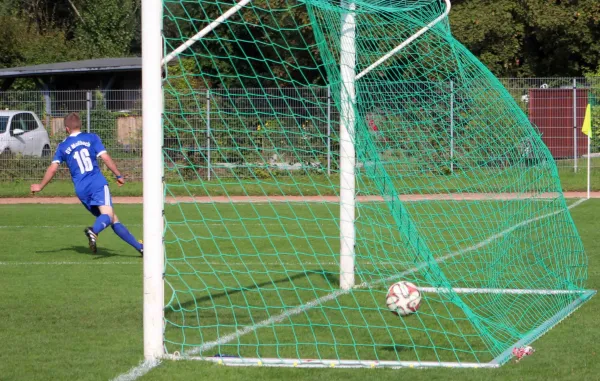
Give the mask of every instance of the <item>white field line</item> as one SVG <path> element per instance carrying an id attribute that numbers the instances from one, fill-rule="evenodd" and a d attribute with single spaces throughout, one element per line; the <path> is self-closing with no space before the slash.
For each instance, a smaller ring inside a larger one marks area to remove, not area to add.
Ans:
<path id="1" fill-rule="evenodd" d="M 132 368 L 126 373 L 124 373 L 113 379 L 113 381 L 133 381 L 140 377 L 144 376 L 146 374 L 151 370 L 161 364 L 161 360 L 147 360 L 140 363 L 139 365 Z"/>
<path id="2" fill-rule="evenodd" d="M 353 289 L 348 290 L 337 290 L 329 294 L 311 301 L 302 305 L 288 310 L 280 314 L 264 320 L 254 325 L 245 327 L 218 339 L 204 344 L 187 352 L 184 356 L 192 356 L 196 354 L 201 354 L 218 346 L 228 343 L 257 330 L 283 321 L 292 316 L 303 313 L 303 312 L 344 295 L 351 293 Z M 449 259 L 483 247 L 521 227 L 530 224 L 534 222 L 564 212 L 561 210 L 527 220 L 522 222 L 491 236 L 477 244 L 436 259 L 435 262 L 439 263 Z M 407 270 L 401 273 L 370 283 L 365 282 L 355 286 L 354 289 L 369 288 L 388 281 L 399 278 L 418 271 L 423 268 L 428 266 L 428 262 Z M 586 199 L 582 199 L 567 207 L 571 209 L 586 201 Z"/>
<path id="3" fill-rule="evenodd" d="M 84 224 L 78 225 L 0 225 L 0 229 L 13 229 L 36 228 L 50 228 L 54 229 L 61 228 L 81 228 Z M 251 225 L 256 225 L 253 223 L 246 223 L 231 221 L 223 221 L 223 223 L 171 223 L 171 226 L 216 226 L 214 227 L 220 226 L 224 227 L 232 225 L 246 226 Z M 297 225 L 303 221 L 301 220 L 287 221 L 287 223 L 263 223 L 256 226 L 276 226 Z M 126 224 L 127 227 L 142 227 L 142 224 Z"/>
<path id="4" fill-rule="evenodd" d="M 266 266 L 270 267 L 277 266 L 289 267 L 294 266 L 302 266 L 304 270 L 310 270 L 305 267 L 312 266 L 339 266 L 339 262 L 334 261 L 326 262 L 307 261 L 289 262 L 274 261 L 272 262 L 252 262 L 244 261 L 240 262 L 210 261 L 191 261 L 180 261 L 181 264 L 190 265 L 197 265 L 220 266 L 233 267 L 240 266 L 245 267 L 262 266 Z M 142 265 L 142 258 L 138 256 L 137 261 L 101 261 L 97 260 L 91 261 L 34 261 L 30 262 L 4 261 L 0 261 L 0 266 L 67 266 L 87 266 L 127 265 Z M 360 266 L 384 266 L 405 265 L 405 262 L 395 261 L 377 261 L 375 262 L 356 262 Z M 299 269 L 294 269 L 290 272 L 297 272 Z M 169 263 L 173 264 L 172 259 Z"/>
<path id="5" fill-rule="evenodd" d="M 437 294 L 453 292 L 459 294 L 507 294 L 530 295 L 536 294 L 539 295 L 553 295 L 576 294 L 582 294 L 586 292 L 585 290 L 564 290 L 542 289 L 508 289 L 486 288 L 454 288 L 450 289 L 446 288 L 422 287 L 418 287 L 419 291 L 426 293 L 435 293 Z"/>
<path id="6" fill-rule="evenodd" d="M 37 266 L 35 265 L 44 266 L 50 266 L 54 265 L 58 266 L 67 265 L 135 265 L 133 264 L 142 265 L 141 257 L 140 260 L 136 262 L 119 262 L 113 261 L 109 262 L 93 261 L 95 262 L 87 261 L 54 261 L 44 262 L 40 261 L 32 262 L 14 262 L 6 261 L 0 262 L 0 266 Z"/>
<path id="7" fill-rule="evenodd" d="M 230 266 L 295 266 L 300 265 L 304 267 L 309 266 L 339 266 L 339 262 L 332 261 L 328 262 L 307 261 L 289 262 L 276 261 L 270 262 L 249 262 L 245 261 L 239 262 L 211 261 L 192 261 L 187 260 L 183 261 L 176 261 L 182 264 L 191 265 Z M 142 265 L 142 259 L 140 256 L 137 261 L 49 261 L 22 262 L 0 261 L 0 266 L 5 266 L 52 265 Z M 406 263 L 397 261 L 380 261 L 376 262 L 358 262 L 357 264 L 361 266 L 390 265 L 401 265 Z M 172 259 L 170 262 L 173 263 Z"/>

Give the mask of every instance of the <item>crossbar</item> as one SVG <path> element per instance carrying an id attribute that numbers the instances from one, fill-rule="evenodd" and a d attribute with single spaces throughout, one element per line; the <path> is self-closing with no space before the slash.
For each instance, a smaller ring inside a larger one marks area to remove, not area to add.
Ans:
<path id="1" fill-rule="evenodd" d="M 399 45 L 383 56 L 360 73 L 356 75 L 355 80 L 359 80 L 359 79 L 367 74 L 377 67 L 411 43 L 436 25 L 449 15 L 451 9 L 451 5 L 450 0 L 445 0 L 446 5 L 446 9 L 444 13 L 421 29 Z"/>
<path id="2" fill-rule="evenodd" d="M 243 7 L 253 0 L 242 0 L 208 25 L 195 35 L 189 39 L 183 44 L 166 56 L 164 58 L 162 61 L 162 66 L 168 63 L 175 58 L 180 54 L 209 33 L 222 23 L 233 15 L 237 12 Z"/>

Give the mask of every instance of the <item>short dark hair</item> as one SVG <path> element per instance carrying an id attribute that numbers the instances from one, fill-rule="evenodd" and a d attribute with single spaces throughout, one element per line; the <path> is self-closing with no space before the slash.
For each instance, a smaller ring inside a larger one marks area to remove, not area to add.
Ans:
<path id="1" fill-rule="evenodd" d="M 80 129 L 81 127 L 81 119 L 78 113 L 74 112 L 70 113 L 64 117 L 64 125 L 70 129 Z"/>

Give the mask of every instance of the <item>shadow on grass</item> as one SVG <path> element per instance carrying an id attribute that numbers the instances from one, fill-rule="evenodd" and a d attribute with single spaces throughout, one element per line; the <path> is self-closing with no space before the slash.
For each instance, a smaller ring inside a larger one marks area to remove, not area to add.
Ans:
<path id="1" fill-rule="evenodd" d="M 92 253 L 88 246 L 78 246 L 72 245 L 70 246 L 66 246 L 62 248 L 53 250 L 37 250 L 36 253 L 39 254 L 54 254 L 62 252 L 75 252 L 81 254 L 92 256 L 94 260 L 98 259 L 114 257 L 124 257 L 131 258 L 136 256 L 132 255 L 123 255 L 116 251 L 109 249 L 99 247 L 97 253 Z M 141 259 L 141 256 L 137 256 Z"/>
<path id="2" fill-rule="evenodd" d="M 178 304 L 176 298 L 174 304 L 165 308 L 165 312 L 168 316 L 169 313 L 176 313 L 182 310 L 195 309 L 197 305 L 203 302 L 215 301 L 217 299 L 225 297 L 228 298 L 236 294 L 244 292 L 257 290 L 269 286 L 274 286 L 287 283 L 294 288 L 294 281 L 302 279 L 306 279 L 314 275 L 323 277 L 333 289 L 337 289 L 339 286 L 339 278 L 333 273 L 321 270 L 307 270 L 291 276 L 274 280 L 257 283 L 243 287 L 228 289 L 221 292 L 213 293 Z M 176 309 L 172 308 L 175 306 L 179 308 Z"/>
<path id="3" fill-rule="evenodd" d="M 381 347 L 382 350 L 388 352 L 394 352 L 398 353 L 403 352 L 412 351 L 415 349 L 412 347 L 400 345 L 389 345 L 391 346 L 387 346 Z"/>

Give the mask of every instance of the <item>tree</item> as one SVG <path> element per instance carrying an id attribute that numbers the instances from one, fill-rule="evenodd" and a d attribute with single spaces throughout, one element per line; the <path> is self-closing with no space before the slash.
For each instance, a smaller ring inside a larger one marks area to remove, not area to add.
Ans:
<path id="1" fill-rule="evenodd" d="M 139 31 L 138 25 L 140 19 L 139 14 L 140 4 L 139 0 L 84 0 L 80 12 L 81 17 L 77 19 L 74 35 L 74 39 L 81 54 L 87 58 L 106 57 L 120 57 L 129 55 L 132 43 L 135 39 L 135 33 Z"/>
<path id="2" fill-rule="evenodd" d="M 451 15 L 451 26 L 458 40 L 462 42 L 498 76 L 578 76 L 597 69 L 600 61 L 600 3 L 596 0 L 467 0 L 455 0 L 454 11 Z"/>
<path id="3" fill-rule="evenodd" d="M 520 76 L 533 74 L 529 68 L 522 60 L 525 27 L 521 15 L 522 11 L 518 3 L 513 0 L 467 0 L 456 3 L 453 8 L 450 18 L 452 30 L 456 38 L 460 41 L 484 63 L 491 71 L 500 76 Z"/>
<path id="4" fill-rule="evenodd" d="M 19 18 L 15 16 L 0 16 L 0 24 L 3 26 L 0 29 L 0 60 L 0 67 L 5 67 L 40 64 L 44 63 L 62 61 L 75 57 L 70 48 L 70 44 L 62 31 L 53 29 L 41 35 L 35 28 L 30 28 Z"/>
<path id="5" fill-rule="evenodd" d="M 596 70 L 600 61 L 600 3 L 596 0 L 563 1 L 557 0 L 521 0 L 524 10 L 524 17 L 529 21 L 525 30 L 525 60 L 529 62 L 535 75 L 540 76 L 579 76 L 586 72 Z"/>

